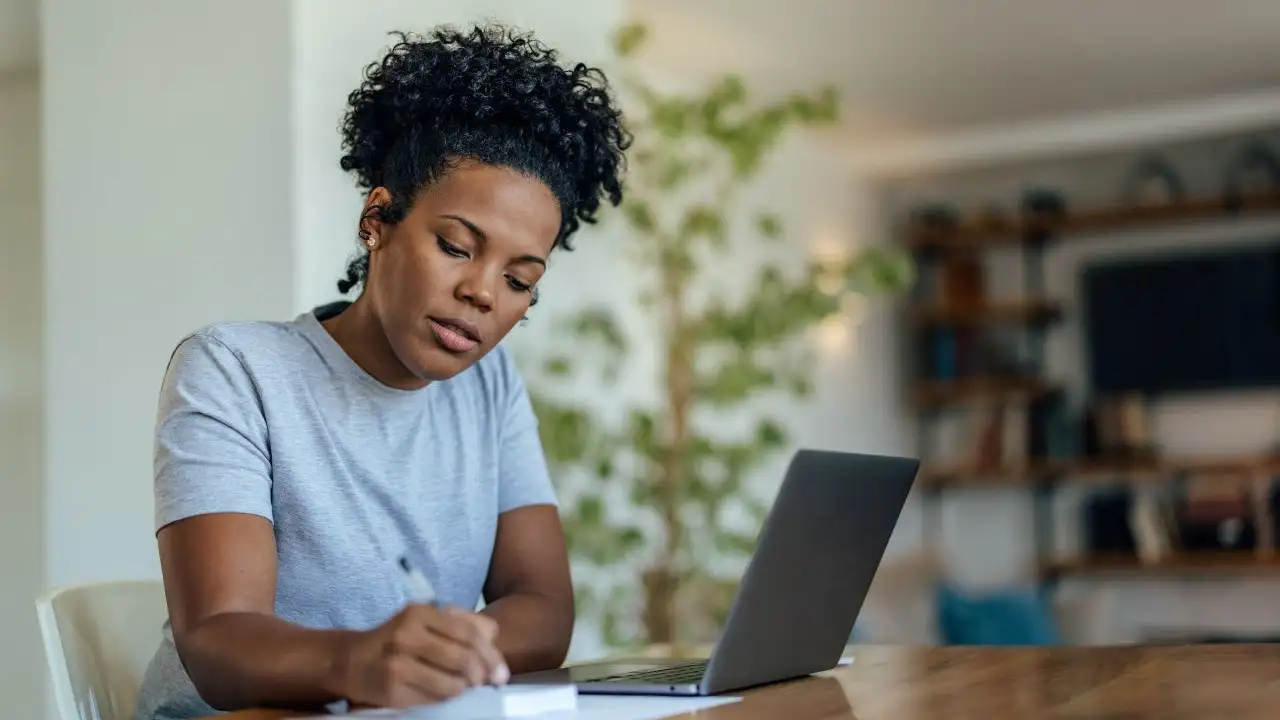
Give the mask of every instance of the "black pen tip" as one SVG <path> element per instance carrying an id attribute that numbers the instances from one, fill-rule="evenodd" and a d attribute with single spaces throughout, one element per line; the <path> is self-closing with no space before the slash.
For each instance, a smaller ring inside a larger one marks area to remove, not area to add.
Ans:
<path id="1" fill-rule="evenodd" d="M 401 568 L 407 572 L 411 569 L 410 568 L 407 558 L 404 556 L 399 557 L 399 564 Z"/>

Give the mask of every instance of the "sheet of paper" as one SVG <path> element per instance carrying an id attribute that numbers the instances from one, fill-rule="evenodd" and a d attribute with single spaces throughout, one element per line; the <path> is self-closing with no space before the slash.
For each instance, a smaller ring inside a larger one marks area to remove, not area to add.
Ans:
<path id="1" fill-rule="evenodd" d="M 453 720 L 460 717 L 469 720 L 500 720 L 505 717 L 523 717 L 535 720 L 656 720 L 698 711 L 739 701 L 741 697 L 729 696 L 700 697 L 604 695 L 589 695 L 577 694 L 576 709 L 546 712 L 529 715 L 522 714 L 504 715 L 500 712 L 492 714 L 474 714 L 468 711 L 458 712 L 459 707 L 429 706 L 404 709 L 375 709 L 359 711 L 346 716 L 373 720 Z M 327 720 L 324 716 L 309 720 Z"/>
<path id="2" fill-rule="evenodd" d="M 617 695 L 578 695 L 578 710 L 571 712 L 557 712 L 534 716 L 539 720 L 648 720 L 657 720 L 740 701 L 740 697 L 717 696 L 711 697 L 637 696 Z"/>
<path id="3" fill-rule="evenodd" d="M 385 708 L 358 710 L 345 716 L 372 720 L 489 720 L 493 718 L 515 718 L 544 717 L 561 711 L 572 716 L 578 706 L 576 688 L 571 684 L 559 685 L 528 685 L 500 687 L 476 687 L 455 698 L 436 704 L 407 708 Z M 344 714 L 341 709 L 334 714 Z"/>

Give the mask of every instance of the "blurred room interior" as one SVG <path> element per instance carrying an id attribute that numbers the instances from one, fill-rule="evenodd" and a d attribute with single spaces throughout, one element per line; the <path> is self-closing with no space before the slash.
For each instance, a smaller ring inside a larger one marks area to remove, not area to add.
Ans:
<path id="1" fill-rule="evenodd" d="M 715 286 L 753 288 L 762 266 L 848 259 L 879 248 L 910 260 L 911 285 L 850 294 L 806 330 L 808 398 L 761 394 L 730 409 L 726 432 L 760 445 L 759 459 L 725 497 L 697 561 L 731 584 L 791 449 L 802 446 L 921 456 L 924 466 L 854 633 L 854 641 L 881 644 L 1109 644 L 1280 639 L 1280 558 L 1275 553 L 1280 455 L 1280 5 L 1271 0 L 1088 0 L 1083 2 L 771 0 L 412 1 L 218 2 L 0 0 L 0 611 L 0 688 L 15 717 L 43 714 L 45 665 L 32 600 L 47 589 L 94 581 L 158 577 L 150 482 L 155 395 L 172 345 L 188 330 L 218 320 L 287 318 L 328 300 L 353 243 L 360 198 L 338 166 L 337 117 L 360 68 L 388 44 L 388 31 L 490 19 L 532 29 L 571 59 L 618 65 L 612 38 L 628 22 L 644 23 L 649 43 L 626 63 L 663 92 L 697 94 L 736 74 L 753 106 L 834 87 L 839 111 L 833 123 L 789 129 L 722 215 L 737 250 L 710 254 L 698 277 Z M 623 243 L 632 228 L 619 220 L 589 229 L 549 272 L 576 279 L 572 298 L 550 293 L 510 339 L 532 387 L 571 398 L 605 423 L 661 394 L 660 351 Z M 597 593 L 583 609 L 572 652 L 582 658 L 652 637 L 633 585 L 662 529 L 626 491 L 588 489 L 601 473 L 573 468 L 564 511 L 582 538 L 574 579 Z M 553 319 L 609 305 L 634 345 L 612 383 L 564 381 L 544 359 L 563 349 Z M 761 407 L 786 431 L 782 442 L 754 423 Z M 618 547 L 606 557 L 586 545 L 608 536 Z M 708 640 L 709 626 L 691 622 L 687 641 Z M 688 201 L 655 194 L 656 211 Z"/>

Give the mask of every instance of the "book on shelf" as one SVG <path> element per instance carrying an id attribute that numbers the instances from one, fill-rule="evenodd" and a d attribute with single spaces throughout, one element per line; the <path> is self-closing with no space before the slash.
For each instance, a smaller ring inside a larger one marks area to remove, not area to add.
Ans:
<path id="1" fill-rule="evenodd" d="M 1026 467 L 1029 463 L 1028 422 L 1028 411 L 1019 403 L 990 402 L 976 405 L 956 413 L 935 423 L 931 431 L 932 462 L 965 468 L 977 475 L 992 475 Z"/>

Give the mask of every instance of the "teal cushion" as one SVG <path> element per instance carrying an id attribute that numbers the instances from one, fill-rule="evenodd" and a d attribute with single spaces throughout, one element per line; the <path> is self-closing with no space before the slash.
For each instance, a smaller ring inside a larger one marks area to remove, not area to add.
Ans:
<path id="1" fill-rule="evenodd" d="M 1048 604 L 1043 596 L 1034 590 L 1013 589 L 980 593 L 966 593 L 954 587 L 944 585 L 939 588 L 938 604 L 939 628 L 944 643 L 954 645 L 1056 645 L 1060 643 L 1059 632 Z"/>

